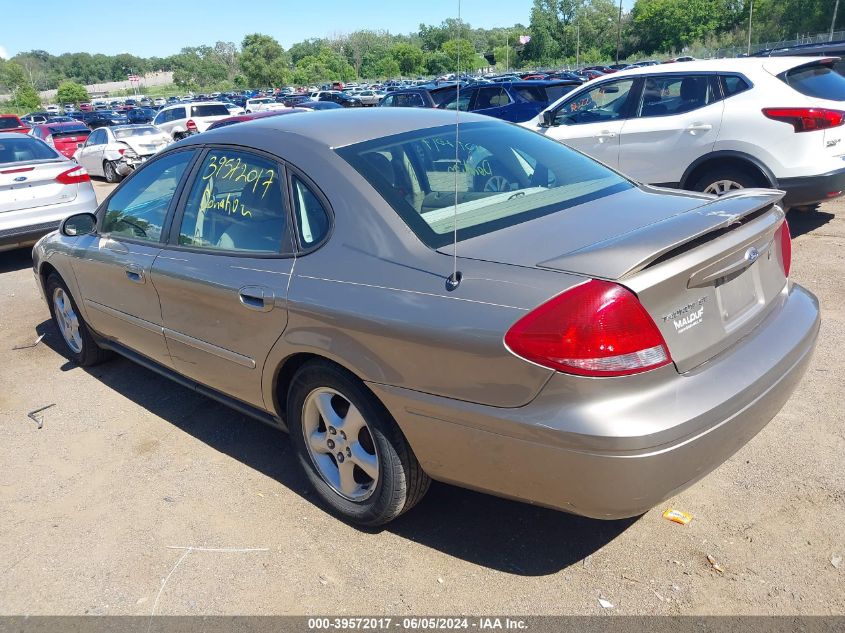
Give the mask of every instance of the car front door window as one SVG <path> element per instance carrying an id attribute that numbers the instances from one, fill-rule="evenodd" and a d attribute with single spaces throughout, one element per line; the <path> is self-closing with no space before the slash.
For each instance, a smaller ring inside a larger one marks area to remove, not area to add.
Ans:
<path id="1" fill-rule="evenodd" d="M 174 195 L 184 173 L 193 156 L 193 152 L 180 151 L 169 154 L 147 165 L 142 169 L 110 198 L 103 217 L 101 232 L 112 237 L 126 237 L 134 239 L 155 242 L 160 240 L 167 213 Z"/>
<path id="2" fill-rule="evenodd" d="M 617 120 L 624 117 L 627 102 L 634 84 L 634 79 L 627 79 L 604 83 L 589 90 L 578 94 L 567 100 L 557 111 L 555 115 L 555 125 L 567 125 L 593 123 Z"/>

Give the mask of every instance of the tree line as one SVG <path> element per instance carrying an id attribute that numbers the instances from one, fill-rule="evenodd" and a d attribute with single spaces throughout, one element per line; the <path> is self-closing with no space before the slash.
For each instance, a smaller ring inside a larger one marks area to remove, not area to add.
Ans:
<path id="1" fill-rule="evenodd" d="M 175 84 L 184 89 L 222 89 L 314 84 L 330 80 L 381 79 L 435 75 L 493 67 L 498 69 L 573 66 L 577 64 L 607 62 L 619 55 L 621 60 L 672 55 L 682 51 L 743 45 L 747 40 L 751 0 L 636 0 L 631 11 L 621 13 L 618 0 L 533 0 L 529 24 L 489 29 L 475 28 L 450 17 L 439 25 L 420 25 L 416 33 L 394 34 L 378 30 L 362 30 L 303 40 L 286 49 L 271 35 L 257 33 L 246 36 L 241 43 L 226 42 L 186 48 L 168 57 L 143 58 L 129 54 L 110 55 L 83 53 L 50 54 L 42 50 L 28 51 L 0 61 L 0 92 L 13 93 L 16 102 L 37 100 L 37 91 L 56 88 L 64 83 L 91 84 L 125 80 L 128 74 L 143 74 L 153 71 L 173 71 Z M 789 39 L 800 33 L 816 33 L 829 29 L 835 0 L 754 0 L 751 40 L 757 42 Z"/>

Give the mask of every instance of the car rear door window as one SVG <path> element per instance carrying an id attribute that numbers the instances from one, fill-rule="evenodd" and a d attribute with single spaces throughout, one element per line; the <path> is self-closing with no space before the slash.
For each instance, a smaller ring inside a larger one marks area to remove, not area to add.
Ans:
<path id="1" fill-rule="evenodd" d="M 109 200 L 104 214 L 101 231 L 114 237 L 124 237 L 155 242 L 159 241 L 170 204 L 185 171 L 194 155 L 194 151 L 180 151 L 171 153 L 144 166 L 132 178 L 119 188 Z"/>
<path id="2" fill-rule="evenodd" d="M 329 215 L 318 197 L 309 186 L 296 176 L 291 177 L 293 206 L 297 224 L 298 239 L 301 247 L 307 249 L 319 243 L 328 234 L 329 224 Z"/>
<path id="3" fill-rule="evenodd" d="M 738 94 L 750 88 L 750 84 L 743 77 L 736 75 L 724 75 L 719 77 L 723 94 L 725 98 Z"/>
<path id="4" fill-rule="evenodd" d="M 711 81 L 707 75 L 688 75 L 684 76 L 664 76 L 646 77 L 637 112 L 638 117 L 646 117 L 672 115 L 688 112 L 710 104 L 717 100 Z"/>
<path id="5" fill-rule="evenodd" d="M 479 88 L 476 92 L 475 102 L 472 105 L 472 110 L 480 110 L 505 106 L 510 103 L 510 98 L 505 89 L 499 86 L 486 86 Z"/>
<path id="6" fill-rule="evenodd" d="M 205 157 L 189 194 L 182 217 L 179 235 L 179 245 L 218 250 L 271 254 L 282 254 L 291 252 L 286 206 L 284 201 L 280 168 L 276 162 L 251 153 L 213 148 Z"/>
<path id="7" fill-rule="evenodd" d="M 800 93 L 806 96 L 823 99 L 841 101 L 845 100 L 845 78 L 828 65 L 820 63 L 805 65 L 794 68 L 784 73 L 780 77 L 785 83 Z"/>
<path id="8" fill-rule="evenodd" d="M 204 104 L 200 105 L 192 106 L 191 110 L 192 112 L 191 116 L 196 117 L 227 116 L 229 116 L 229 112 L 225 105 L 221 104 Z M 270 98 L 262 101 L 263 103 L 267 103 L 271 102 Z"/>

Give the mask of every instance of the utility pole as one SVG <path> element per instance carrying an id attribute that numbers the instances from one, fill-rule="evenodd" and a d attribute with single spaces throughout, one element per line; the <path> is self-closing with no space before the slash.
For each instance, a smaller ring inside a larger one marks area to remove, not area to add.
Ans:
<path id="1" fill-rule="evenodd" d="M 506 36 L 506 73 L 509 72 L 509 33 L 507 33 Z"/>
<path id="2" fill-rule="evenodd" d="M 839 0 L 836 0 L 833 13 L 830 30 L 829 41 L 832 41 L 833 39 L 834 28 L 838 10 Z"/>
<path id="3" fill-rule="evenodd" d="M 576 70 L 580 65 L 580 24 L 576 24 Z"/>
<path id="4" fill-rule="evenodd" d="M 621 39 L 621 29 L 622 7 L 622 0 L 619 0 L 619 9 L 617 29 L 616 54 L 616 64 L 619 64 L 620 51 Z"/>
<path id="5" fill-rule="evenodd" d="M 749 17 L 748 30 L 747 53 L 749 57 L 751 53 L 752 22 L 753 10 L 753 0 L 751 0 L 750 5 Z"/>

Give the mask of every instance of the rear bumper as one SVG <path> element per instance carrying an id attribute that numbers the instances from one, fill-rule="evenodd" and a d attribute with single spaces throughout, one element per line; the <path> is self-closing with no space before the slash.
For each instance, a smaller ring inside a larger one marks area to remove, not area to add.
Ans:
<path id="1" fill-rule="evenodd" d="M 787 191 L 783 202 L 788 206 L 800 206 L 813 204 L 841 196 L 845 191 L 845 168 L 823 174 L 811 176 L 778 179 L 777 188 Z"/>
<path id="2" fill-rule="evenodd" d="M 0 213 L 0 252 L 30 245 L 34 243 L 42 236 L 56 229 L 64 218 L 77 213 L 86 212 L 95 213 L 97 205 L 96 197 L 93 187 L 90 183 L 81 183 L 78 187 L 76 198 L 63 204 L 43 206 L 4 212 Z"/>
<path id="3" fill-rule="evenodd" d="M 504 409 L 456 401 L 384 385 L 369 385 L 394 416 L 427 473 L 438 480 L 591 517 L 609 519 L 639 515 L 711 472 L 751 439 L 777 414 L 806 370 L 818 333 L 821 315 L 814 295 L 793 284 L 762 324 L 732 348 L 691 372 L 680 374 L 671 366 L 624 379 L 588 379 L 556 374 L 535 400 L 522 408 Z"/>

